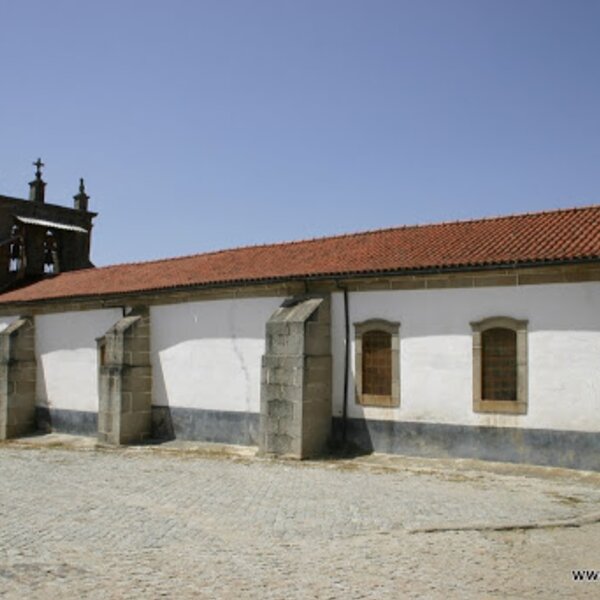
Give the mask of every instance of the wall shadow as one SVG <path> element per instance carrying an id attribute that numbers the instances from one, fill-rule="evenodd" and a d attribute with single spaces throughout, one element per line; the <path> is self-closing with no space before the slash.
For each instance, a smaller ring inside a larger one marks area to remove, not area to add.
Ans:
<path id="1" fill-rule="evenodd" d="M 174 440 L 175 438 L 175 434 L 170 406 L 152 406 L 151 408 L 152 417 L 151 422 L 151 442 L 158 444 Z"/>

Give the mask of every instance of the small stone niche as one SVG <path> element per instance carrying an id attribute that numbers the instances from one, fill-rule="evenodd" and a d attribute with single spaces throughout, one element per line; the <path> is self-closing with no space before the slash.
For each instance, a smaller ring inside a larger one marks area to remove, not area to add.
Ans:
<path id="1" fill-rule="evenodd" d="M 152 376 L 150 358 L 150 317 L 147 309 L 138 309 L 125 316 L 109 329 L 103 337 L 98 339 L 99 392 L 98 437 L 100 442 L 113 445 L 140 443 L 150 438 L 151 432 Z"/>

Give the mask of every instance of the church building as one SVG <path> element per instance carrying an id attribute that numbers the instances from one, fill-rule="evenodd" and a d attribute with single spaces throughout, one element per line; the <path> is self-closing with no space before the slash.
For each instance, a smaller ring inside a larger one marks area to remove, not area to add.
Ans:
<path id="1" fill-rule="evenodd" d="M 461 457 L 600 470 L 600 205 L 418 226 L 399 227 L 295 242 L 251 246 L 170 259 L 95 268 L 90 261 L 90 241 L 93 218 L 82 179 L 72 207 L 47 204 L 39 159 L 28 200 L 0 196 L 0 440 L 48 430 L 96 436 L 101 443 L 116 445 L 181 439 L 257 446 L 262 454 L 303 458 L 317 456 L 342 443 L 372 451 L 431 457 Z"/>

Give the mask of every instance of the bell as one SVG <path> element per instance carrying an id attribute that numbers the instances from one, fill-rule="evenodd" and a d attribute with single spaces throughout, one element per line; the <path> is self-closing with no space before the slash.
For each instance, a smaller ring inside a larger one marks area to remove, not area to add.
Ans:
<path id="1" fill-rule="evenodd" d="M 46 248 L 44 255 L 44 265 L 53 265 L 53 260 L 52 253 L 50 248 Z"/>
<path id="2" fill-rule="evenodd" d="M 20 258 L 20 247 L 19 243 L 13 243 L 12 245 L 11 243 L 10 254 L 10 258 L 15 260 Z"/>

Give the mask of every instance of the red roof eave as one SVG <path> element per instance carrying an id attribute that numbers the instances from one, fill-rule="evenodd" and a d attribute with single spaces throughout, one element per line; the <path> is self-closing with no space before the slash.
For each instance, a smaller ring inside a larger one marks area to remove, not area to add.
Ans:
<path id="1" fill-rule="evenodd" d="M 587 207 L 452 223 L 398 228 L 295 242 L 248 247 L 164 260 L 118 265 L 67 272 L 0 295 L 0 304 L 27 303 L 52 300 L 149 293 L 167 290 L 259 284 L 268 282 L 397 274 L 408 275 L 416 273 L 498 268 L 555 263 L 561 264 L 598 260 L 600 256 L 600 206 Z"/>

